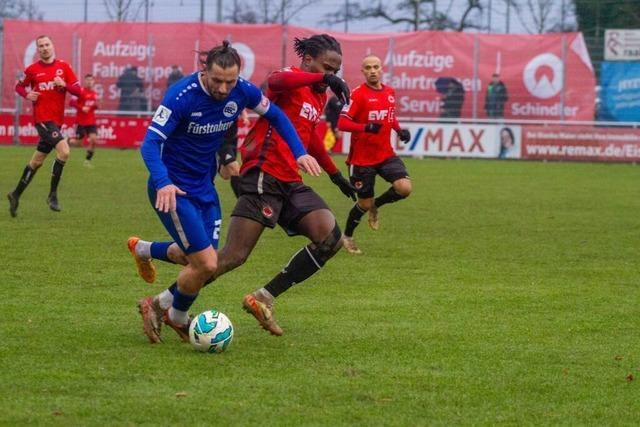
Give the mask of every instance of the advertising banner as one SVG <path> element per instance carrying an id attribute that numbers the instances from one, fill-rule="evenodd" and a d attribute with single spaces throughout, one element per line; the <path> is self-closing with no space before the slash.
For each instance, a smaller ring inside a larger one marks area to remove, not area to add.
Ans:
<path id="1" fill-rule="evenodd" d="M 110 116 L 98 116 L 96 121 L 98 133 L 98 146 L 114 148 L 136 148 L 141 145 L 151 118 L 137 118 Z M 21 115 L 19 119 L 18 136 L 20 144 L 34 145 L 38 143 L 39 137 L 31 115 Z M 0 144 L 12 144 L 14 139 L 15 131 L 13 114 L 0 114 Z M 65 117 L 65 121 L 60 132 L 66 137 L 75 136 L 75 117 Z"/>
<path id="2" fill-rule="evenodd" d="M 383 81 L 395 89 L 398 102 L 397 115 L 407 117 L 439 117 L 443 115 L 442 102 L 453 99 L 446 91 L 446 82 L 454 80 L 460 89 L 455 96 L 453 114 L 460 117 L 487 117 L 485 106 L 488 85 L 494 73 L 499 73 L 508 95 L 503 112 L 505 118 L 588 120 L 594 117 L 595 93 L 595 77 L 582 35 L 578 33 L 557 33 L 541 35 L 494 35 L 448 32 L 422 32 L 359 34 L 332 32 L 342 45 L 343 59 L 342 75 L 352 87 L 364 82 L 360 69 L 362 57 L 370 53 L 382 58 L 384 70 Z M 136 105 L 144 110 L 154 110 L 161 100 L 174 64 L 185 74 L 193 72 L 200 66 L 197 52 L 209 49 L 229 37 L 243 58 L 242 76 L 260 86 L 274 69 L 301 64 L 293 49 L 294 38 L 309 36 L 319 31 L 300 27 L 273 25 L 237 25 L 158 23 L 69 23 L 4 20 L 4 47 L 2 107 L 11 108 L 16 104 L 12 81 L 37 58 L 34 36 L 47 33 L 53 39 L 58 57 L 70 63 L 79 76 L 88 73 L 95 74 L 102 110 L 121 110 L 123 75 L 143 81 L 144 91 L 137 95 Z M 30 105 L 25 101 L 26 113 Z"/>
<path id="3" fill-rule="evenodd" d="M 441 157 L 491 158 L 520 158 L 520 151 L 521 131 L 520 126 L 472 125 L 427 123 L 429 124 L 407 123 L 401 126 L 411 132 L 412 137 L 410 142 L 404 144 L 398 139 L 396 133 L 392 132 L 391 143 L 398 155 Z M 348 154 L 349 148 L 349 136 L 343 144 L 343 152 Z"/>
<path id="4" fill-rule="evenodd" d="M 575 127 L 562 127 L 522 126 L 522 158 L 527 159 L 550 160 L 565 160 L 615 162 L 635 162 L 640 161 L 640 129 L 626 128 L 621 129 L 613 128 L 599 128 L 583 126 Z"/>
<path id="5" fill-rule="evenodd" d="M 601 120 L 612 121 L 640 121 L 640 61 L 636 62 L 612 62 L 604 61 L 601 66 L 601 103 L 599 117 Z"/>
<path id="6" fill-rule="evenodd" d="M 626 29 L 610 29 L 605 30 L 604 57 L 606 61 L 625 61 L 640 60 L 640 30 Z"/>

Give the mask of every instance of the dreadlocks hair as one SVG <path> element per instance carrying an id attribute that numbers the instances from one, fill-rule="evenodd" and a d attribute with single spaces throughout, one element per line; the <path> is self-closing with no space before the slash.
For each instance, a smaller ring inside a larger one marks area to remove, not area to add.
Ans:
<path id="1" fill-rule="evenodd" d="M 198 52 L 201 56 L 200 61 L 202 66 L 206 69 L 210 69 L 215 64 L 222 68 L 229 68 L 237 65 L 239 69 L 241 66 L 241 60 L 239 55 L 235 48 L 231 47 L 231 43 L 227 40 L 224 40 L 221 45 L 215 47 L 208 51 Z"/>
<path id="2" fill-rule="evenodd" d="M 322 53 L 326 51 L 334 51 L 341 55 L 342 55 L 340 43 L 333 37 L 327 34 L 319 34 L 321 35 L 316 35 L 306 38 L 294 38 L 294 49 L 298 57 L 303 58 L 308 54 L 313 58 L 317 58 Z"/>

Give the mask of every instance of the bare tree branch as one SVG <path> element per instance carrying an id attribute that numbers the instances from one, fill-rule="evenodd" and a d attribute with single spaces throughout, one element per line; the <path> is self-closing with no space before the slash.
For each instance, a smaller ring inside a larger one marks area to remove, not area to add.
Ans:
<path id="1" fill-rule="evenodd" d="M 274 0 L 245 0 L 241 1 L 235 0 L 231 6 L 227 10 L 227 19 L 229 19 L 234 23 L 262 23 L 266 24 L 275 23 L 280 23 L 287 24 L 290 20 L 307 7 L 316 2 L 318 0 L 280 0 L 278 7 L 274 8 Z"/>
<path id="2" fill-rule="evenodd" d="M 140 6 L 134 13 L 133 6 L 134 0 L 102 0 L 110 20 L 120 22 L 135 20 L 140 10 Z"/>
<path id="3" fill-rule="evenodd" d="M 31 20 L 43 20 L 43 14 L 32 2 L 25 0 L 0 0 L 0 18 L 23 18 Z"/>
<path id="4" fill-rule="evenodd" d="M 461 32 L 462 31 L 467 27 L 466 22 L 467 19 L 470 13 L 475 9 L 482 10 L 482 8 L 480 4 L 480 0 L 468 0 L 467 2 L 467 6 L 460 20 L 459 27 L 458 25 L 457 31 Z"/>
<path id="5" fill-rule="evenodd" d="M 482 10 L 480 0 L 467 0 L 467 6 L 460 21 L 453 19 L 450 14 L 453 7 L 453 0 L 451 0 L 445 10 L 434 10 L 435 6 L 434 0 L 405 0 L 392 4 L 379 0 L 375 3 L 364 1 L 352 1 L 342 10 L 326 14 L 323 23 L 328 24 L 344 23 L 346 21 L 351 21 L 371 19 L 381 19 L 390 24 L 407 24 L 415 31 L 426 29 L 439 30 L 450 29 L 461 31 L 467 28 L 477 28 L 476 24 L 469 22 L 469 15 L 475 10 Z"/>

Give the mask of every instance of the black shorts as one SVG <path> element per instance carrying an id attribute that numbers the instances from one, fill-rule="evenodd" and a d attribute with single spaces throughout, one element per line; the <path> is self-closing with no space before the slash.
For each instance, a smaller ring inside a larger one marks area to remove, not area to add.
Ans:
<path id="1" fill-rule="evenodd" d="M 408 172 L 402 160 L 397 156 L 393 156 L 379 164 L 370 166 L 361 166 L 351 165 L 349 168 L 350 182 L 356 189 L 359 198 L 370 198 L 374 197 L 374 187 L 376 175 L 380 175 L 385 181 L 392 183 L 398 179 L 409 178 Z"/>
<path id="2" fill-rule="evenodd" d="M 41 122 L 35 124 L 40 140 L 37 146 L 37 151 L 47 154 L 51 152 L 60 141 L 64 139 L 61 133 L 59 126 L 55 123 L 51 121 L 47 121 Z"/>
<path id="3" fill-rule="evenodd" d="M 78 125 L 80 124 L 76 125 L 76 137 L 77 139 L 81 139 L 88 135 L 92 134 L 97 134 L 97 126 L 95 125 Z"/>
<path id="4" fill-rule="evenodd" d="M 270 228 L 274 228 L 277 223 L 291 236 L 298 234 L 296 228 L 299 220 L 312 211 L 329 208 L 322 198 L 302 182 L 283 182 L 257 168 L 252 168 L 241 177 L 240 188 L 241 194 L 231 215 L 252 219 Z"/>

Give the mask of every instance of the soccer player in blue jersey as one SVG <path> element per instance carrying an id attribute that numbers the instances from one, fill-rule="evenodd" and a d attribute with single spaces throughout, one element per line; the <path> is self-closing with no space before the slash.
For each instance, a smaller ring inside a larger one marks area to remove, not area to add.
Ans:
<path id="1" fill-rule="evenodd" d="M 250 108 L 270 122 L 279 134 L 283 135 L 300 168 L 313 176 L 320 175 L 320 167 L 314 158 L 307 154 L 289 119 L 251 83 L 239 78 L 240 57 L 227 41 L 207 52 L 203 70 L 186 77 L 170 87 L 155 114 L 146 134 L 141 153 L 150 174 L 148 185 L 149 198 L 163 224 L 186 258 L 187 263 L 171 286 L 158 295 L 145 297 L 137 303 L 143 320 L 144 332 L 152 343 L 161 342 L 160 327 L 162 322 L 173 328 L 184 341 L 188 341 L 189 309 L 203 286 L 216 270 L 218 261 L 216 251 L 218 243 L 221 214 L 219 199 L 210 175 L 215 169 L 215 154 L 222 142 L 223 136 L 236 120 L 244 108 Z M 165 248 L 138 248 L 134 243 L 135 251 L 157 251 L 166 253 L 171 241 L 157 245 Z M 171 307 L 163 306 L 163 301 L 171 301 Z M 139 267 L 145 269 L 144 261 Z"/>

